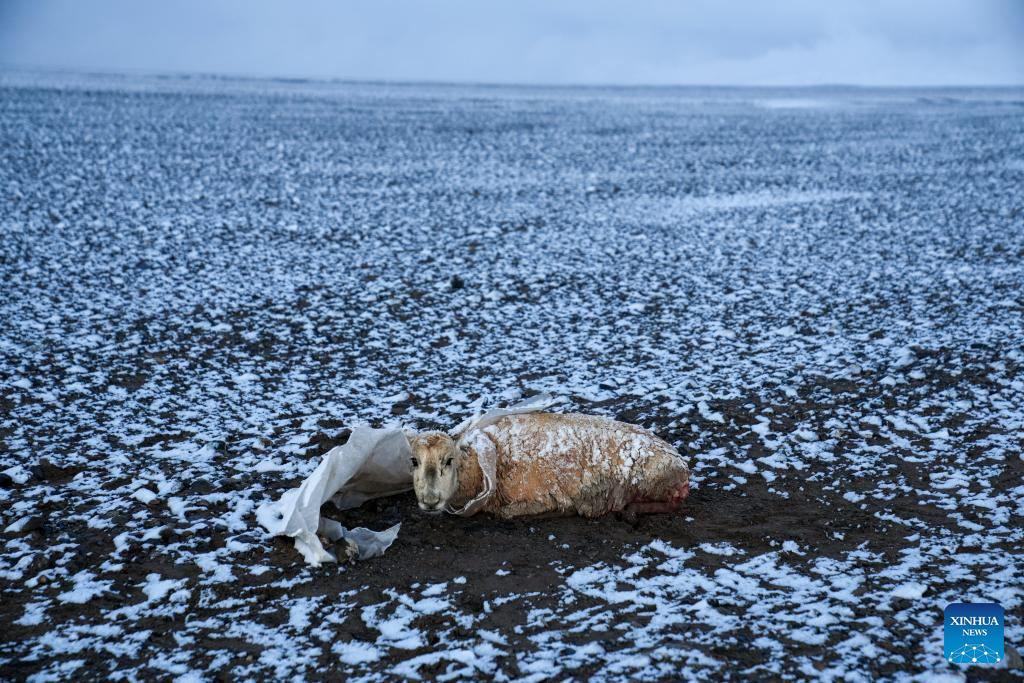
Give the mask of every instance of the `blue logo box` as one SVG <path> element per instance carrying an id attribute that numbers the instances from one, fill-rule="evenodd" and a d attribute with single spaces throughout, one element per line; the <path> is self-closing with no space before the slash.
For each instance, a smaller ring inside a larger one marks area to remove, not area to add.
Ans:
<path id="1" fill-rule="evenodd" d="M 956 664 L 995 664 L 1001 662 L 1004 656 L 1004 610 L 998 603 L 951 603 L 944 609 L 944 639 L 946 660 Z"/>

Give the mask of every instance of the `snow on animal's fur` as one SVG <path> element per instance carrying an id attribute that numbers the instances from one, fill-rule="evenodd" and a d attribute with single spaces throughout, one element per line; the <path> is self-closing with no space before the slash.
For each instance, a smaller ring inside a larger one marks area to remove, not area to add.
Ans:
<path id="1" fill-rule="evenodd" d="M 688 468 L 678 452 L 655 435 L 639 427 L 599 417 L 576 414 L 531 413 L 504 417 L 492 424 L 472 429 L 455 438 L 441 432 L 424 432 L 411 438 L 414 489 L 421 508 L 432 513 L 444 510 L 467 516 L 481 510 L 503 517 L 540 514 L 577 514 L 592 517 L 619 510 L 644 513 L 673 510 L 688 494 Z"/>

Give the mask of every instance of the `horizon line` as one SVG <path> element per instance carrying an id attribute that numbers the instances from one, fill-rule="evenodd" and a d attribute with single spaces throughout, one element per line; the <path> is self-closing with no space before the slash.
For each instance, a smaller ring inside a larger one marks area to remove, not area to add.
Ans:
<path id="1" fill-rule="evenodd" d="M 974 84 L 956 83 L 936 84 L 914 83 L 901 84 L 837 83 L 789 84 L 718 83 L 588 83 L 584 82 L 564 83 L 553 83 L 513 81 L 482 81 L 470 80 L 365 78 L 341 76 L 308 76 L 251 74 L 209 71 L 187 71 L 136 69 L 90 68 L 52 66 L 39 66 L 0 63 L 0 70 L 93 77 L 145 77 L 165 79 L 204 78 L 243 81 L 261 81 L 285 83 L 305 83 L 365 85 L 482 87 L 598 89 L 603 88 L 629 89 L 686 88 L 756 89 L 825 89 L 1024 89 L 1024 82 L 1012 84 Z"/>

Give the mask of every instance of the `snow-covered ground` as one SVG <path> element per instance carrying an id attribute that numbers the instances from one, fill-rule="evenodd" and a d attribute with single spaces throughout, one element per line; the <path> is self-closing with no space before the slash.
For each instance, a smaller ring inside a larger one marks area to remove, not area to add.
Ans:
<path id="1" fill-rule="evenodd" d="M 0 473 L 0 672 L 3 678 L 350 678 L 642 679 L 962 677 L 942 652 L 942 608 L 953 601 L 997 601 L 1005 607 L 1007 643 L 1021 648 L 1024 633 L 1024 92 L 1013 90 L 536 89 L 66 76 L 0 75 Z M 494 521 L 418 517 L 408 495 L 339 517 L 404 527 L 387 556 L 352 567 L 305 568 L 287 542 L 264 537 L 252 510 L 302 479 L 354 423 L 450 427 L 475 409 L 538 391 L 564 395 L 573 409 L 617 417 L 651 428 L 691 457 L 695 488 L 681 515 L 643 519 Z"/>

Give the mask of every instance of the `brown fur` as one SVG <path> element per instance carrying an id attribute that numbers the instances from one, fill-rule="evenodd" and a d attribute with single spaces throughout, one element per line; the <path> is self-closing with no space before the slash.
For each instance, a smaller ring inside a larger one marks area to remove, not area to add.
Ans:
<path id="1" fill-rule="evenodd" d="M 458 508 L 478 494 L 484 486 L 479 457 L 494 457 L 496 462 L 495 491 L 482 510 L 503 518 L 544 514 L 575 514 L 592 517 L 620 510 L 639 514 L 674 510 L 688 494 L 688 470 L 681 456 L 668 444 L 640 427 L 598 417 L 575 414 L 532 413 L 507 417 L 469 437 L 460 449 L 449 435 L 433 431 L 411 439 L 413 454 L 419 465 L 414 468 L 414 488 L 423 509 L 436 509 L 436 505 Z M 454 465 L 454 472 L 443 465 L 450 457 Z"/>

